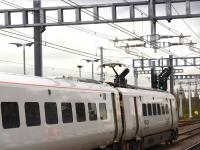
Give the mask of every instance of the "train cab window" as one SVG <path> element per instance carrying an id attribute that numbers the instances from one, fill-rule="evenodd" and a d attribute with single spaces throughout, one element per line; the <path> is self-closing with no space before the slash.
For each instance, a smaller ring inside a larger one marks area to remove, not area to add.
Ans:
<path id="1" fill-rule="evenodd" d="M 72 123 L 73 121 L 72 107 L 71 103 L 61 103 L 62 117 L 63 123 Z"/>
<path id="2" fill-rule="evenodd" d="M 57 107 L 56 103 L 52 102 L 46 102 L 45 105 L 45 111 L 46 123 L 49 124 L 57 124 L 58 122 L 58 120 Z"/>
<path id="3" fill-rule="evenodd" d="M 165 105 L 166 113 L 167 114 L 169 114 L 169 111 L 168 104 Z"/>
<path id="4" fill-rule="evenodd" d="M 106 120 L 107 118 L 107 114 L 106 103 L 101 103 L 99 104 L 100 118 L 102 120 Z"/>
<path id="5" fill-rule="evenodd" d="M 157 107 L 158 115 L 161 115 L 161 111 L 160 104 L 157 104 Z"/>
<path id="6" fill-rule="evenodd" d="M 26 122 L 27 126 L 39 126 L 41 123 L 40 116 L 39 103 L 35 102 L 26 102 L 25 104 L 25 108 Z"/>
<path id="7" fill-rule="evenodd" d="M 142 106 L 143 116 L 147 116 L 147 111 L 146 104 L 142 104 Z"/>
<path id="8" fill-rule="evenodd" d="M 97 120 L 97 113 L 96 104 L 94 103 L 88 103 L 89 119 L 90 121 L 94 121 Z"/>
<path id="9" fill-rule="evenodd" d="M 85 107 L 84 103 L 76 103 L 75 106 L 76 106 L 76 110 L 77 120 L 78 122 L 82 122 L 86 121 Z"/>
<path id="10" fill-rule="evenodd" d="M 148 109 L 148 115 L 151 116 L 152 116 L 152 105 L 148 103 L 147 105 Z"/>
<path id="11" fill-rule="evenodd" d="M 18 104 L 15 102 L 2 102 L 1 105 L 2 121 L 4 130 L 5 129 L 14 128 L 18 128 L 20 125 L 19 111 Z"/>
<path id="12" fill-rule="evenodd" d="M 153 108 L 153 115 L 157 115 L 156 104 L 152 104 Z"/>
<path id="13" fill-rule="evenodd" d="M 161 108 L 162 108 L 162 114 L 165 115 L 165 109 L 163 104 Z"/>

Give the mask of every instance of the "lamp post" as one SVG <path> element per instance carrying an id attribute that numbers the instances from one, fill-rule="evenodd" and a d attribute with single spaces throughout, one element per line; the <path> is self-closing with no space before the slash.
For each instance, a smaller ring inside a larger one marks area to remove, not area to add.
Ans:
<path id="1" fill-rule="evenodd" d="M 93 60 L 89 59 L 81 59 L 84 60 L 88 63 L 91 62 L 92 64 L 92 80 L 94 80 L 94 62 L 97 62 L 101 59 L 91 59 Z"/>
<path id="2" fill-rule="evenodd" d="M 83 68 L 83 66 L 79 65 L 76 66 L 79 68 L 79 78 L 81 78 L 81 68 Z"/>
<path id="3" fill-rule="evenodd" d="M 193 118 L 192 113 L 192 106 L 191 93 L 191 83 L 189 83 L 189 88 L 188 92 L 189 98 L 188 97 L 189 101 L 189 117 L 190 119 Z"/>
<path id="4" fill-rule="evenodd" d="M 32 46 L 34 42 L 29 42 L 31 43 L 22 43 L 24 44 L 20 43 L 8 43 L 11 44 L 18 46 L 16 47 L 21 47 L 22 45 L 23 49 L 23 66 L 24 70 L 23 68 L 24 74 L 25 76 L 26 74 L 26 65 L 25 52 L 25 47 L 27 46 L 31 47 Z"/>
<path id="5" fill-rule="evenodd" d="M 179 118 L 183 119 L 181 118 L 183 118 L 183 103 L 182 105 L 183 99 L 183 91 L 179 91 Z"/>

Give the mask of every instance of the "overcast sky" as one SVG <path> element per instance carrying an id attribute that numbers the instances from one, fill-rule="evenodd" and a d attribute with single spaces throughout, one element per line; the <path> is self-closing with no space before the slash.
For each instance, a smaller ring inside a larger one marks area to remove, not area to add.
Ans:
<path id="1" fill-rule="evenodd" d="M 126 54 L 125 51 L 114 48 L 114 44 L 106 39 L 98 37 L 94 34 L 90 34 L 76 30 L 67 26 L 60 27 L 47 27 L 45 32 L 43 34 L 43 40 L 82 51 L 94 54 L 95 55 L 99 55 L 99 51 L 98 47 L 103 46 L 101 47 L 117 50 L 104 51 L 104 57 L 117 61 L 118 60 L 122 63 L 129 65 L 131 65 L 133 58 L 137 58 L 132 55 Z M 77 65 L 82 65 L 84 66 L 82 70 L 83 77 L 91 78 L 91 64 L 83 61 L 86 57 L 74 55 L 69 53 L 63 52 L 43 46 L 43 54 L 44 76 L 69 75 L 78 76 L 78 70 Z M 25 41 L 7 37 L 0 35 L 1 51 L 0 60 L 4 60 L 19 63 L 23 63 L 22 48 L 17 48 L 13 45 L 9 45 L 10 42 L 16 42 L 25 43 Z M 95 25 L 82 25 L 81 27 L 100 33 L 105 34 L 114 39 L 116 37 L 120 39 L 123 38 L 130 38 L 132 37 L 105 24 L 99 24 Z M 119 23 L 117 24 L 128 30 L 135 33 L 140 36 L 149 35 L 150 33 L 150 22 L 130 22 L 128 23 Z M 199 43 L 200 39 L 192 33 L 191 29 L 181 20 L 172 20 L 170 24 L 166 21 L 160 21 L 165 24 L 165 25 L 182 33 L 185 35 L 191 35 L 191 41 Z M 0 71 L 5 72 L 17 73 L 22 74 L 23 72 L 23 68 L 22 64 L 0 62 Z M 198 56 L 198 54 L 191 52 L 187 46 L 178 46 L 167 48 L 166 49 L 179 56 Z M 122 0 L 72 0 L 80 5 L 125 2 Z M 26 57 L 28 74 L 33 75 L 33 53 L 34 49 L 27 47 L 26 50 Z M 168 57 L 168 54 L 158 51 L 158 53 L 154 53 L 153 49 L 145 48 L 136 48 L 140 51 L 154 58 L 160 58 L 161 56 Z M 59 6 L 67 6 L 67 4 L 59 0 L 42 0 L 42 7 Z M 200 19 L 194 18 L 196 19 L 184 19 L 194 31 L 199 35 L 200 31 L 199 24 Z M 22 7 L 32 7 L 34 1 L 30 0 L 6 0 L 8 1 Z M 169 30 L 164 28 L 157 23 L 157 33 L 161 35 L 175 35 Z M 16 32 L 17 31 L 22 32 L 30 36 L 33 36 L 33 28 L 26 28 L 24 29 L 15 29 L 15 31 L 9 29 L 8 31 Z M 140 76 L 139 85 L 150 86 L 148 76 Z M 192 13 L 200 13 L 200 2 L 191 3 L 192 9 Z M 185 4 L 180 4 L 178 5 L 174 5 L 175 9 L 181 14 L 185 13 Z M 126 8 L 122 8 L 118 10 L 119 18 L 127 17 L 128 12 Z M 157 15 L 161 15 L 165 13 L 163 4 L 156 7 Z M 100 14 L 100 15 L 106 18 L 112 15 L 108 9 L 103 9 Z M 192 68 L 186 68 L 184 74 L 191 73 L 199 73 L 199 69 Z M 13 14 L 15 19 L 12 20 L 12 23 L 20 23 L 20 14 Z M 68 12 L 65 17 L 66 20 L 73 20 L 73 12 Z M 0 9 L 8 9 L 13 8 L 7 5 L 3 4 L 1 0 L 0 1 Z M 54 12 L 48 12 L 47 16 L 54 18 L 58 15 Z M 133 83 L 132 70 L 131 70 L 129 79 L 129 83 Z M 178 42 L 178 39 L 167 39 L 166 42 Z M 146 13 L 147 13 L 147 7 L 137 7 Z M 95 63 L 95 74 L 99 73 L 100 70 L 96 70 L 99 63 Z M 91 19 L 89 16 L 83 14 L 83 19 L 86 20 Z M 106 69 L 108 77 L 112 76 L 112 73 Z M 0 23 L 3 24 L 3 18 L 0 13 Z M 142 13 L 136 12 L 136 16 L 141 16 Z M 135 2 L 140 0 L 131 0 Z M 0 31 L 1 34 L 6 32 Z M 173 14 L 177 13 L 173 10 Z M 96 79 L 100 78 L 97 75 Z M 200 47 L 198 43 L 196 46 Z"/>

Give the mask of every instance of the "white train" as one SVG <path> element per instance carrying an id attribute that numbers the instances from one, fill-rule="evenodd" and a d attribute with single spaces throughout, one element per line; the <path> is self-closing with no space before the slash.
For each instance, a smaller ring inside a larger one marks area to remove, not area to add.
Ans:
<path id="1" fill-rule="evenodd" d="M 1 103 L 0 122 L 0 150 L 72 150 L 105 149 L 126 149 L 127 145 L 131 149 L 142 149 L 159 143 L 163 141 L 170 142 L 177 138 L 178 127 L 177 108 L 174 96 L 166 92 L 135 88 L 115 88 L 107 84 L 103 84 L 87 83 L 55 79 L 57 80 L 43 78 L 6 74 L 0 73 L 0 99 Z"/>

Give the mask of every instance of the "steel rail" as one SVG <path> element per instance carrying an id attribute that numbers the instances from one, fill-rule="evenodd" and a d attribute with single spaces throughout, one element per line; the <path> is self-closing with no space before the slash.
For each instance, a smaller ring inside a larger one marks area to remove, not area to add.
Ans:
<path id="1" fill-rule="evenodd" d="M 200 142 L 198 143 L 197 143 L 185 149 L 186 150 L 199 150 L 200 148 Z"/>

